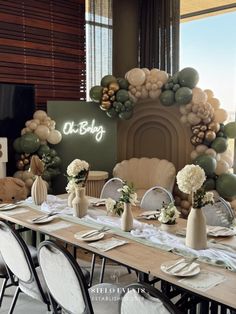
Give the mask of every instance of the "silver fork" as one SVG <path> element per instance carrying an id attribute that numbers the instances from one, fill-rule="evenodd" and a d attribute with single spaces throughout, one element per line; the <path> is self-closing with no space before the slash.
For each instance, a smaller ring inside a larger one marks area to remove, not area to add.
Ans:
<path id="1" fill-rule="evenodd" d="M 88 238 L 99 234 L 100 233 L 110 230 L 108 227 L 105 226 L 100 229 L 93 231 L 92 231 L 81 236 L 81 238 Z"/>
<path id="2" fill-rule="evenodd" d="M 57 214 L 60 212 L 51 212 L 47 214 L 39 217 L 33 218 L 32 221 L 33 222 L 42 220 Z"/>

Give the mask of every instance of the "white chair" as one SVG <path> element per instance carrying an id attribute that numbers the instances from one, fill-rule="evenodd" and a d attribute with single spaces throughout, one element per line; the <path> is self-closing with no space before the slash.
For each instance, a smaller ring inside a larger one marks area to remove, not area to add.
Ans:
<path id="1" fill-rule="evenodd" d="M 124 288 L 124 292 L 121 298 L 120 305 L 120 314 L 128 314 L 133 313 L 138 314 L 142 314 L 146 313 L 151 314 L 158 314 L 156 313 L 165 314 L 180 314 L 180 312 L 172 302 L 163 294 L 159 291 L 153 287 L 143 283 L 139 283 L 135 284 L 132 284 Z"/>
<path id="2" fill-rule="evenodd" d="M 34 267 L 33 261 L 31 257 L 29 249 L 16 230 L 14 230 L 8 223 L 0 221 L 0 251 L 5 264 L 16 278 L 18 279 L 18 285 L 15 292 L 8 314 L 12 314 L 14 310 L 20 291 L 33 298 L 38 300 L 44 303 L 49 307 L 49 301 L 46 296 L 46 287 L 42 277 L 42 275 L 40 267 Z"/>
<path id="3" fill-rule="evenodd" d="M 38 253 L 39 261 L 42 271 L 49 293 L 52 304 L 56 301 L 59 306 L 68 313 L 73 314 L 93 314 L 91 313 L 100 314 L 114 314 L 118 313 L 119 303 L 119 297 L 121 293 L 121 287 L 117 285 L 105 284 L 99 284 L 94 286 L 89 289 L 88 288 L 82 272 L 76 261 L 73 257 L 65 248 L 51 240 L 43 241 L 39 246 Z"/>
<path id="4" fill-rule="evenodd" d="M 142 209 L 149 210 L 158 210 L 162 208 L 163 207 L 163 203 L 168 205 L 169 203 L 174 202 L 174 200 L 172 194 L 166 189 L 160 186 L 155 186 L 146 191 L 141 201 L 140 206 Z"/>
<path id="5" fill-rule="evenodd" d="M 118 189 L 123 187 L 123 181 L 119 178 L 113 177 L 115 178 L 112 178 L 105 183 L 102 189 L 100 196 L 100 198 L 104 199 L 105 198 L 111 198 L 116 201 L 118 201 L 121 195 L 121 192 L 118 192 Z"/>
<path id="6" fill-rule="evenodd" d="M 221 197 L 214 197 L 215 201 L 214 204 L 208 204 L 203 207 L 204 215 L 205 213 L 206 221 L 207 225 L 214 226 L 218 226 L 229 227 L 233 224 L 232 223 L 235 216 L 234 212 L 229 204 Z"/>
<path id="7" fill-rule="evenodd" d="M 146 191 L 152 187 L 157 185 L 165 188 L 169 191 L 172 192 L 175 180 L 176 171 L 174 166 L 171 162 L 164 159 L 152 158 L 148 158 L 145 157 L 141 158 L 132 158 L 128 160 L 124 160 L 117 164 L 115 166 L 113 170 L 113 176 L 118 177 L 125 181 L 129 182 L 133 182 L 135 188 L 139 199 L 141 200 Z"/>

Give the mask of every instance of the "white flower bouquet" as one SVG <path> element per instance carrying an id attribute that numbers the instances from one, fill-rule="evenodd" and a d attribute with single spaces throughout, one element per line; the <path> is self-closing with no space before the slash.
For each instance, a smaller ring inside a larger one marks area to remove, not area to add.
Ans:
<path id="1" fill-rule="evenodd" d="M 123 205 L 124 204 L 118 201 L 116 201 L 111 198 L 107 198 L 105 202 L 106 210 L 107 210 L 107 214 L 117 215 L 121 216 L 121 213 L 122 215 L 124 209 Z"/>
<path id="2" fill-rule="evenodd" d="M 121 192 L 121 196 L 119 200 L 120 202 L 125 203 L 129 203 L 134 206 L 136 205 L 137 201 L 137 193 L 135 191 L 133 184 L 129 184 L 126 182 L 124 182 L 124 184 L 122 188 L 118 189 L 118 192 Z"/>
<path id="3" fill-rule="evenodd" d="M 67 173 L 68 183 L 66 189 L 68 193 L 72 192 L 75 187 L 80 187 L 78 186 L 84 187 L 86 184 L 89 172 L 89 165 L 86 161 L 78 159 L 74 159 L 68 166 L 67 169 Z"/>
<path id="4" fill-rule="evenodd" d="M 203 186 L 204 181 L 205 182 L 206 178 L 204 170 L 200 167 L 201 166 L 190 164 L 192 165 L 186 165 L 183 169 L 178 172 L 177 177 L 177 183 L 180 191 L 181 191 L 192 196 L 192 206 L 195 208 L 200 208 L 209 203 L 213 204 L 214 202 L 213 196 L 214 196 L 212 192 L 206 192 Z"/>
<path id="5" fill-rule="evenodd" d="M 176 223 L 176 220 L 179 216 L 179 212 L 175 206 L 174 207 L 174 203 L 169 203 L 168 205 L 164 204 L 163 207 L 164 208 L 161 208 L 160 216 L 158 218 L 159 221 L 164 224 L 168 224 L 171 225 Z"/>

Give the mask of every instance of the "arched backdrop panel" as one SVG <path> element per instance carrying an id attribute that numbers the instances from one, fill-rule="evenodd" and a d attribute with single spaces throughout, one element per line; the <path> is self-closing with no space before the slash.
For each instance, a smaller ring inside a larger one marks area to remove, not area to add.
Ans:
<path id="1" fill-rule="evenodd" d="M 191 142 L 190 144 L 191 131 L 189 127 L 181 123 L 180 120 L 181 115 L 179 112 L 179 107 L 176 105 L 169 107 L 162 106 L 158 100 L 147 100 L 136 103 L 133 117 L 129 120 L 126 121 L 118 120 L 118 161 L 135 157 L 156 157 L 162 159 L 166 159 L 174 163 L 177 170 L 185 166 L 190 160 L 190 154 L 193 149 Z"/>

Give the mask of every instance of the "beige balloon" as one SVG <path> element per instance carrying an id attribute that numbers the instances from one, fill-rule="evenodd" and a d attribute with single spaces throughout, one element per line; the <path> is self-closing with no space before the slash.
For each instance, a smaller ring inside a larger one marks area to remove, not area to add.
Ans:
<path id="1" fill-rule="evenodd" d="M 167 72 L 163 71 L 158 71 L 157 76 L 157 81 L 161 81 L 163 84 L 167 83 L 168 79 L 168 77 L 169 77 Z"/>
<path id="2" fill-rule="evenodd" d="M 200 155 L 199 154 L 196 150 L 193 150 L 190 155 L 191 160 L 197 159 L 196 158 Z"/>
<path id="3" fill-rule="evenodd" d="M 24 171 L 20 170 L 18 171 L 16 171 L 13 175 L 14 178 L 17 178 L 23 180 L 23 175 Z"/>
<path id="4" fill-rule="evenodd" d="M 200 123 L 201 120 L 202 119 L 198 117 L 195 113 L 191 112 L 187 115 L 187 118 L 188 122 L 192 125 L 196 125 Z"/>
<path id="5" fill-rule="evenodd" d="M 215 171 L 216 175 L 220 175 L 224 173 L 228 172 L 229 166 L 227 162 L 221 159 L 217 162 L 217 165 Z"/>
<path id="6" fill-rule="evenodd" d="M 150 74 L 150 70 L 147 68 L 142 68 L 142 70 L 145 74 L 146 76 Z"/>
<path id="7" fill-rule="evenodd" d="M 32 178 L 29 178 L 25 180 L 25 183 L 26 187 L 31 188 L 33 184 L 33 182 L 34 182 Z"/>
<path id="8" fill-rule="evenodd" d="M 222 123 L 226 121 L 228 117 L 228 112 L 227 114 L 226 110 L 222 109 L 217 109 L 214 113 L 214 121 L 220 123 Z"/>
<path id="9" fill-rule="evenodd" d="M 32 172 L 27 170 L 28 171 L 23 171 L 22 178 L 24 181 L 28 179 L 33 177 L 34 176 Z"/>
<path id="10" fill-rule="evenodd" d="M 59 143 L 61 141 L 62 137 L 61 133 L 57 130 L 52 130 L 49 134 L 48 139 L 47 137 L 47 141 L 51 144 L 55 144 L 54 145 Z"/>
<path id="11" fill-rule="evenodd" d="M 35 130 L 37 128 L 38 124 L 34 122 L 34 120 L 32 120 L 32 121 L 29 125 L 29 127 L 31 130 Z"/>
<path id="12" fill-rule="evenodd" d="M 217 154 L 215 150 L 211 148 L 208 148 L 205 152 L 206 154 L 214 158 L 216 158 L 216 156 Z"/>
<path id="13" fill-rule="evenodd" d="M 192 89 L 192 102 L 193 104 L 206 103 L 207 99 L 207 94 L 200 88 L 196 87 Z"/>
<path id="14" fill-rule="evenodd" d="M 129 83 L 135 86 L 142 85 L 145 81 L 146 77 L 145 73 L 142 69 L 138 68 L 135 68 L 131 70 L 130 69 L 129 74 L 127 79 Z"/>
<path id="15" fill-rule="evenodd" d="M 44 141 L 45 140 L 47 139 L 50 133 L 50 131 L 48 127 L 44 125 L 38 125 L 34 132 L 37 136 L 38 134 L 39 139 Z"/>
<path id="16" fill-rule="evenodd" d="M 208 100 L 208 104 L 209 102 L 213 108 L 215 109 L 213 110 L 218 110 L 220 107 L 220 101 L 216 98 L 212 98 Z"/>
<path id="17" fill-rule="evenodd" d="M 45 111 L 41 110 L 38 110 L 34 113 L 33 118 L 35 119 L 39 119 L 40 121 L 44 120 L 47 116 L 47 113 Z"/>
<path id="18" fill-rule="evenodd" d="M 153 90 L 149 91 L 149 95 L 151 99 L 156 99 L 160 96 L 161 92 L 161 90 L 159 89 L 157 90 Z"/>
<path id="19" fill-rule="evenodd" d="M 208 148 L 208 146 L 201 144 L 202 145 L 198 145 L 196 148 L 196 151 L 201 154 L 205 153 Z"/>
<path id="20" fill-rule="evenodd" d="M 208 99 L 215 97 L 214 96 L 214 95 L 213 91 L 209 89 L 205 89 L 204 91 L 207 95 Z"/>
<path id="21" fill-rule="evenodd" d="M 232 169 L 234 162 L 233 157 L 226 155 L 221 154 L 221 160 L 223 160 L 228 163 L 230 169 L 231 167 Z"/>
<path id="22" fill-rule="evenodd" d="M 183 115 L 182 117 L 181 115 L 180 121 L 181 123 L 186 124 L 188 123 L 187 115 Z"/>

